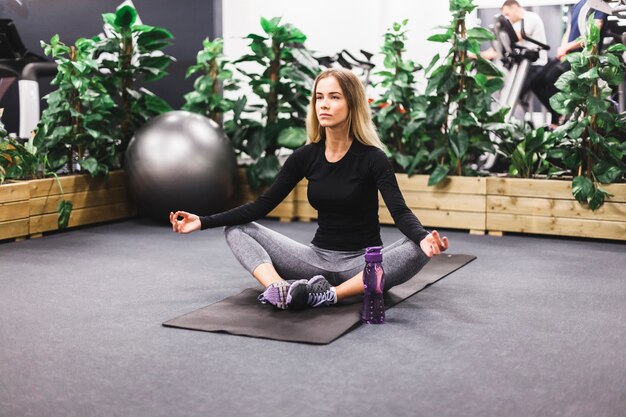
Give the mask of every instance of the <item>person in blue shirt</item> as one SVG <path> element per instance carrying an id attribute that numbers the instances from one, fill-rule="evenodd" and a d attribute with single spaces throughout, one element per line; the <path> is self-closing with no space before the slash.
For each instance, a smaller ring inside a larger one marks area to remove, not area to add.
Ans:
<path id="1" fill-rule="evenodd" d="M 557 50 L 556 58 L 549 61 L 537 74 L 533 79 L 531 85 L 531 89 L 543 105 L 548 109 L 552 116 L 551 124 L 554 127 L 559 124 L 560 115 L 550 106 L 550 98 L 559 91 L 555 85 L 560 76 L 571 69 L 570 63 L 566 60 L 566 55 L 575 52 L 582 51 L 583 45 L 579 24 L 580 13 L 584 10 L 587 0 L 581 0 L 570 9 L 566 31 L 563 36 L 561 44 Z M 603 28 L 608 16 L 604 13 L 593 9 L 595 23 L 599 28 Z"/>

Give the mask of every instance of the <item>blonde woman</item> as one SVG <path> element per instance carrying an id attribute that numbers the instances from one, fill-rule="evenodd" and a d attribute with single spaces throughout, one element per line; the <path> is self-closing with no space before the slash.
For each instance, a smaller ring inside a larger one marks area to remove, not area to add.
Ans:
<path id="1" fill-rule="evenodd" d="M 334 304 L 345 298 L 363 293 L 362 275 L 365 247 L 382 245 L 378 215 L 378 194 L 379 190 L 396 224 L 406 237 L 383 249 L 386 290 L 411 278 L 433 257 L 448 248 L 448 239 L 437 232 L 428 233 L 407 206 L 398 187 L 392 166 L 382 149 L 382 144 L 373 125 L 363 86 L 355 75 L 348 70 L 332 68 L 324 71 L 315 80 L 307 121 L 308 143 L 294 152 L 287 160 L 269 189 L 255 201 L 225 212 L 204 217 L 180 211 L 170 214 L 173 232 L 189 233 L 197 230 L 225 226 L 226 241 L 237 259 L 266 289 L 259 297 L 260 302 L 271 304 L 281 309 L 296 309 Z M 308 181 L 308 200 L 318 211 L 318 228 L 310 245 L 304 245 L 253 221 L 263 217 L 282 201 L 301 179 L 306 177 Z"/>

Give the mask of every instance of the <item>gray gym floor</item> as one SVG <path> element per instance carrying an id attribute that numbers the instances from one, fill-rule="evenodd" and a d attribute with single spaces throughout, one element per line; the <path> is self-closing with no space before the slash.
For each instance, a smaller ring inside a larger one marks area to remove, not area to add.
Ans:
<path id="1" fill-rule="evenodd" d="M 54 234 L 40 239 L 0 244 L 0 417 L 122 416 L 126 417 L 241 416 L 513 416 L 626 416 L 626 247 L 624 243 L 514 235 L 499 238 L 446 230 L 452 252 L 476 255 L 478 259 L 387 312 L 388 325 L 360 327 L 327 346 L 315 346 L 161 327 L 162 322 L 219 300 L 255 284 L 230 253 L 219 229 L 180 237 L 141 218 Z M 311 239 L 316 225 L 304 223 L 285 224 L 269 220 L 261 223 L 305 243 Z M 388 244 L 401 236 L 395 228 L 383 227 L 383 239 Z"/>

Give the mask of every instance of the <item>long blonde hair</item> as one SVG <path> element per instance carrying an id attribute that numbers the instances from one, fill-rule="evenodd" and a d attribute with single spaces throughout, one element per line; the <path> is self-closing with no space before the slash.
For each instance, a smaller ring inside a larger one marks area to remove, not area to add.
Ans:
<path id="1" fill-rule="evenodd" d="M 352 72 L 343 68 L 329 68 L 320 73 L 315 80 L 307 116 L 307 143 L 316 143 L 325 138 L 325 128 L 320 126 L 316 111 L 316 91 L 319 80 L 329 77 L 334 77 L 338 82 L 347 101 L 348 107 L 349 135 L 365 145 L 374 146 L 385 149 L 378 135 L 372 120 L 370 108 L 367 101 L 364 87 L 356 75 Z"/>

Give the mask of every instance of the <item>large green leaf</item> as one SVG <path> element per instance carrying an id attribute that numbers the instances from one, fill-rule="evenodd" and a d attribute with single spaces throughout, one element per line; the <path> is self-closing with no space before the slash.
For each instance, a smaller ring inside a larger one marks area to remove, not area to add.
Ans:
<path id="1" fill-rule="evenodd" d="M 393 153 L 393 158 L 398 164 L 402 169 L 404 171 L 406 171 L 408 167 L 411 163 L 412 162 L 412 158 L 408 155 L 404 155 L 398 152 Z"/>
<path id="2" fill-rule="evenodd" d="M 96 175 L 97 175 L 99 165 L 97 160 L 93 157 L 89 157 L 79 162 L 82 169 L 83 169 L 89 172 L 92 177 Z"/>
<path id="3" fill-rule="evenodd" d="M 619 53 L 626 52 L 626 45 L 625 45 L 621 43 L 616 43 L 607 48 L 607 52 L 612 53 Z"/>
<path id="4" fill-rule="evenodd" d="M 607 161 L 601 161 L 594 165 L 593 171 L 596 178 L 599 182 L 605 184 L 612 183 L 621 178 L 624 173 L 623 169 Z"/>
<path id="5" fill-rule="evenodd" d="M 588 200 L 589 207 L 594 211 L 601 207 L 605 201 L 607 197 L 611 196 L 607 191 L 599 187 L 595 188 L 592 194 Z"/>
<path id="6" fill-rule="evenodd" d="M 300 147 L 306 143 L 306 129 L 301 127 L 289 127 L 282 130 L 278 136 L 277 142 L 279 146 L 291 149 L 296 149 Z"/>
<path id="7" fill-rule="evenodd" d="M 265 33 L 270 34 L 274 33 L 279 24 L 281 19 L 278 17 L 269 20 L 263 17 L 261 17 L 260 24 L 262 28 Z"/>
<path id="8" fill-rule="evenodd" d="M 429 41 L 443 43 L 450 41 L 453 35 L 450 31 L 446 33 L 442 34 L 437 34 L 433 35 L 426 39 Z"/>
<path id="9" fill-rule="evenodd" d="M 114 26 L 121 28 L 127 28 L 132 26 L 135 22 L 137 17 L 137 13 L 135 9 L 129 5 L 125 5 L 118 9 L 115 14 Z"/>
<path id="10" fill-rule="evenodd" d="M 146 94 L 144 99 L 145 101 L 146 109 L 155 114 L 159 114 L 167 112 L 173 110 L 170 104 L 163 99 L 155 95 L 151 94 Z"/>
<path id="11" fill-rule="evenodd" d="M 450 133 L 449 136 L 450 144 L 453 151 L 457 158 L 463 158 L 466 154 L 469 147 L 469 137 L 466 131 L 462 130 L 454 134 Z"/>
<path id="12" fill-rule="evenodd" d="M 594 191 L 594 186 L 591 180 L 584 176 L 576 176 L 572 182 L 572 193 L 575 198 L 580 202 L 586 203 L 592 195 Z"/>
<path id="13" fill-rule="evenodd" d="M 494 34 L 490 30 L 480 27 L 475 27 L 467 30 L 466 34 L 468 38 L 474 39 L 479 42 L 484 42 L 494 40 L 496 39 Z"/>
<path id="14" fill-rule="evenodd" d="M 477 71 L 488 76 L 496 76 L 501 77 L 502 75 L 501 71 L 490 62 L 484 59 L 479 56 L 476 62 L 476 67 Z"/>
<path id="15" fill-rule="evenodd" d="M 449 168 L 445 166 L 441 165 L 437 165 L 436 169 L 430 174 L 428 182 L 428 186 L 433 186 L 438 184 L 444 180 L 447 176 L 449 171 Z"/>
<path id="16" fill-rule="evenodd" d="M 577 77 L 574 71 L 568 71 L 564 73 L 558 78 L 558 79 L 555 84 L 555 87 L 560 90 L 566 92 L 570 92 L 571 90 L 571 86 L 572 82 L 576 80 Z"/>
<path id="17" fill-rule="evenodd" d="M 71 201 L 67 200 L 60 200 L 57 208 L 58 216 L 57 220 L 58 224 L 58 229 L 63 229 L 68 226 L 73 206 Z"/>

